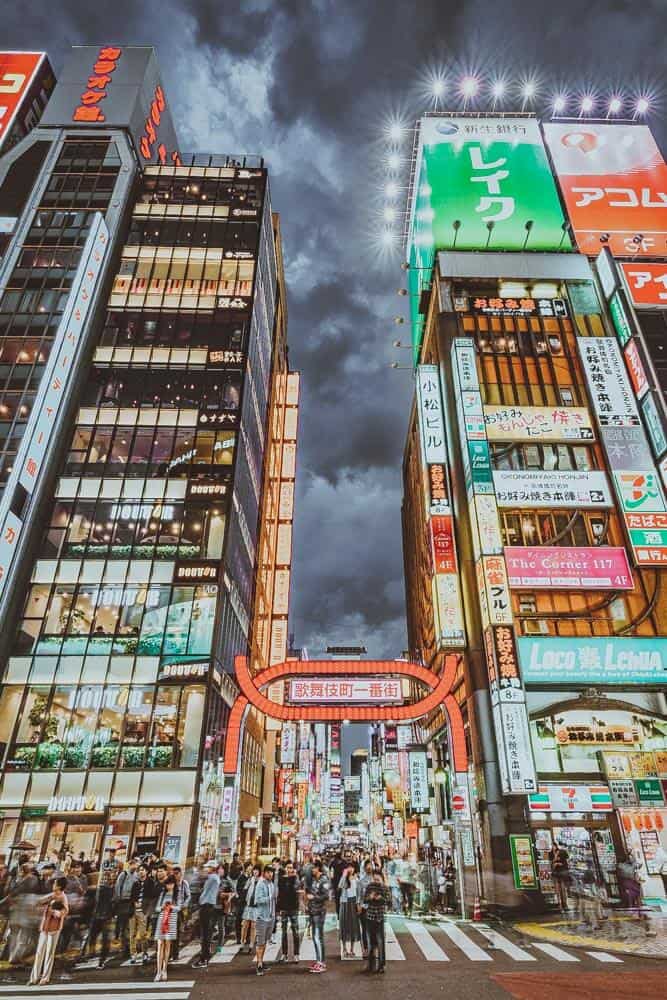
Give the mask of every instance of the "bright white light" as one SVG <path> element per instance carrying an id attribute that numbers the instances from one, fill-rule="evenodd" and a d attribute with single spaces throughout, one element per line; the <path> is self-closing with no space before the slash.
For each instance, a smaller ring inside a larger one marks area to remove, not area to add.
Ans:
<path id="1" fill-rule="evenodd" d="M 553 109 L 555 113 L 561 113 L 565 109 L 566 105 L 566 100 L 564 96 L 560 95 L 554 99 L 553 104 Z"/>
<path id="2" fill-rule="evenodd" d="M 609 113 L 613 114 L 617 113 L 621 110 L 622 104 L 621 100 L 617 97 L 615 97 L 610 100 L 609 109 Z"/>
<path id="3" fill-rule="evenodd" d="M 381 233 L 381 243 L 386 247 L 392 246 L 395 242 L 396 238 L 396 234 L 392 230 L 386 229 Z"/>
<path id="4" fill-rule="evenodd" d="M 641 97 L 637 102 L 636 110 L 638 114 L 643 114 L 647 112 L 649 108 L 649 101 L 645 98 Z"/>
<path id="5" fill-rule="evenodd" d="M 461 93 L 466 98 L 471 98 L 475 96 L 478 90 L 479 84 L 477 78 L 470 76 L 466 76 L 461 83 Z"/>
<path id="6" fill-rule="evenodd" d="M 383 214 L 384 219 L 389 222 L 394 221 L 396 217 L 396 210 L 391 207 L 385 207 Z"/>
<path id="7" fill-rule="evenodd" d="M 432 192 L 432 189 L 430 185 L 425 182 L 420 188 L 420 192 L 419 192 L 421 196 L 426 197 L 430 196 Z"/>
<path id="8" fill-rule="evenodd" d="M 522 91 L 522 95 L 524 100 L 528 100 L 532 99 L 535 95 L 536 91 L 536 87 L 535 83 L 531 81 L 527 81 L 523 86 Z"/>
<path id="9" fill-rule="evenodd" d="M 444 94 L 445 90 L 445 81 L 440 78 L 435 78 L 432 83 L 432 93 L 435 98 L 440 98 Z"/>
<path id="10" fill-rule="evenodd" d="M 399 189 L 398 185 L 394 182 L 389 182 L 385 188 L 385 193 L 387 197 L 392 199 L 396 197 L 399 193 Z"/>
<path id="11" fill-rule="evenodd" d="M 390 170 L 394 171 L 399 169 L 401 161 L 399 154 L 395 153 L 391 153 L 388 158 L 387 163 Z"/>
<path id="12" fill-rule="evenodd" d="M 589 113 L 593 108 L 594 104 L 593 100 L 589 95 L 583 98 L 581 105 L 581 109 L 583 113 Z"/>
<path id="13" fill-rule="evenodd" d="M 506 88 L 505 82 L 501 80 L 497 80 L 492 86 L 492 94 L 493 98 L 497 100 L 502 98 L 505 92 Z"/>
<path id="14" fill-rule="evenodd" d="M 398 141 L 402 138 L 403 130 L 402 126 L 397 122 L 390 125 L 387 130 L 389 138 L 393 141 Z"/>

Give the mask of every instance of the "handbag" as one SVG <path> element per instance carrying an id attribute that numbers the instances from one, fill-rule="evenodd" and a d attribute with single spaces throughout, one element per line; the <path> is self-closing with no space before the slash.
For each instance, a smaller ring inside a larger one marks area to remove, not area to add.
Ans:
<path id="1" fill-rule="evenodd" d="M 173 908 L 173 904 L 171 902 L 167 902 L 164 906 L 161 917 L 160 926 L 160 930 L 162 934 L 166 934 L 169 932 L 170 918 Z"/>

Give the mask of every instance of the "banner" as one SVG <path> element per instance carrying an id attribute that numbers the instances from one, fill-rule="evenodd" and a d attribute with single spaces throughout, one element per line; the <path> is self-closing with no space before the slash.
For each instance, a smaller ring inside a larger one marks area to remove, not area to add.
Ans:
<path id="1" fill-rule="evenodd" d="M 574 442 L 595 440 L 591 419 L 586 408 L 570 407 L 522 407 L 493 405 L 484 407 L 484 417 L 487 438 L 491 441 L 509 441 L 522 442 L 545 441 L 565 441 Z"/>
<path id="2" fill-rule="evenodd" d="M 28 92 L 41 64 L 45 57 L 43 52 L 0 52 L 0 147 L 2 147 L 6 138 L 12 130 L 12 126 L 23 104 L 28 100 L 24 107 L 24 112 L 32 111 Z M 38 102 L 41 109 L 43 102 Z M 25 134 L 22 129 L 20 135 Z"/>
<path id="3" fill-rule="evenodd" d="M 497 503 L 499 507 L 544 508 L 612 508 L 613 502 L 605 473 L 600 471 L 554 471 L 526 470 L 522 471 L 496 470 L 493 475 Z"/>
<path id="4" fill-rule="evenodd" d="M 524 636 L 517 639 L 518 656 L 524 683 L 546 685 L 563 688 L 593 685 L 607 686 L 630 685 L 666 686 L 667 682 L 667 637 L 576 637 Z"/>
<path id="5" fill-rule="evenodd" d="M 408 755 L 409 771 L 410 805 L 413 812 L 428 813 L 430 810 L 428 776 L 428 766 L 427 755 L 425 751 L 410 751 Z"/>
<path id="6" fill-rule="evenodd" d="M 603 244 L 616 256 L 638 256 L 661 257 L 666 255 L 667 223 L 665 212 L 667 185 L 667 167 L 648 127 L 643 124 L 582 122 L 544 123 L 544 132 L 579 248 L 586 255 L 597 256 Z"/>
<path id="7" fill-rule="evenodd" d="M 634 585 L 625 549 L 621 547 L 535 547 L 507 546 L 504 551 L 510 586 L 515 587 L 546 588 L 632 590 Z"/>
<path id="8" fill-rule="evenodd" d="M 638 425 L 640 421 L 634 396 L 630 387 L 620 348 L 616 338 L 608 337 L 579 337 L 577 343 L 589 389 L 592 397 L 594 410 L 601 426 Z"/>
<path id="9" fill-rule="evenodd" d="M 660 308 L 667 308 L 667 265 L 652 263 L 634 263 L 621 262 L 620 266 L 632 301 L 635 306 L 641 308 L 651 307 Z"/>

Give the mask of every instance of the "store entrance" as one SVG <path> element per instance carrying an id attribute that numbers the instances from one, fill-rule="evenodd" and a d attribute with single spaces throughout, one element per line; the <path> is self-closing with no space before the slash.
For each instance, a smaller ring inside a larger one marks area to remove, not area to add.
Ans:
<path id="1" fill-rule="evenodd" d="M 68 853 L 73 857 L 88 861 L 98 862 L 101 856 L 101 848 L 104 831 L 104 822 L 98 822 L 70 820 L 52 820 L 49 826 L 45 856 L 53 860 L 64 859 Z"/>
<path id="2" fill-rule="evenodd" d="M 618 859 L 611 828 L 605 823 L 561 823 L 554 820 L 550 823 L 534 827 L 533 832 L 540 887 L 547 903 L 557 904 L 556 890 L 551 875 L 549 852 L 554 844 L 563 844 L 569 855 L 569 867 L 574 880 L 580 879 L 588 867 L 592 867 L 598 880 L 605 885 L 610 898 L 619 899 L 619 892 L 616 869 Z"/>

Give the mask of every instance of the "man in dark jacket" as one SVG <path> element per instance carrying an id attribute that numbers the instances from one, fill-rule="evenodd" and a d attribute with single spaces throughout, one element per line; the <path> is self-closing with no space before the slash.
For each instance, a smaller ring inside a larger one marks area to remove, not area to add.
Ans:
<path id="1" fill-rule="evenodd" d="M 364 892 L 363 903 L 365 910 L 365 916 L 369 947 L 367 972 L 385 973 L 385 914 L 391 907 L 391 893 L 380 868 L 376 868 L 371 879 Z"/>
<path id="2" fill-rule="evenodd" d="M 132 914 L 130 920 L 130 938 L 131 960 L 132 964 L 142 964 L 148 961 L 148 946 L 151 936 L 150 931 L 152 918 L 155 908 L 158 894 L 155 880 L 150 876 L 146 864 L 141 864 L 138 869 L 136 881 L 132 885 L 131 894 Z"/>
<path id="3" fill-rule="evenodd" d="M 288 958 L 288 922 L 291 927 L 293 943 L 293 963 L 299 963 L 299 933 L 298 924 L 300 881 L 293 862 L 288 861 L 284 872 L 279 875 L 277 886 L 277 900 L 276 909 L 281 919 L 281 952 L 279 962 L 286 962 Z"/>
<path id="4" fill-rule="evenodd" d="M 310 887 L 306 894 L 307 907 L 312 929 L 312 934 L 316 957 L 315 963 L 310 967 L 309 972 L 317 974 L 326 972 L 324 940 L 324 928 L 327 906 L 330 896 L 330 882 L 324 873 L 321 861 L 315 861 L 312 867 L 312 879 Z"/>

